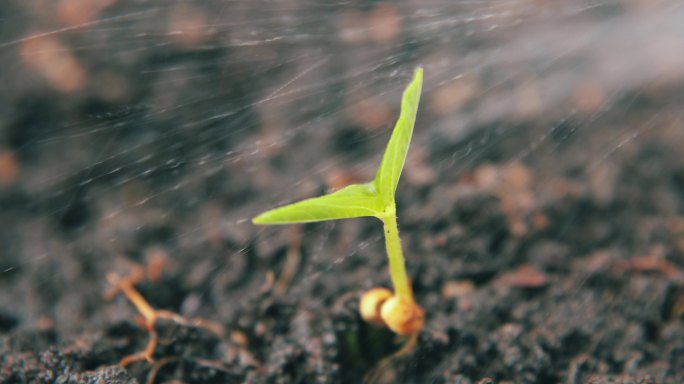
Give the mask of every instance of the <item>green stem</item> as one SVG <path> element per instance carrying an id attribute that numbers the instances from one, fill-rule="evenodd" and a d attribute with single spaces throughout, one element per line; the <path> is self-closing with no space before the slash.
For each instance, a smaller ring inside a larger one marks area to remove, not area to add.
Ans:
<path id="1" fill-rule="evenodd" d="M 387 208 L 379 218 L 383 221 L 386 246 L 388 256 L 390 273 L 395 292 L 398 296 L 413 300 L 411 288 L 407 276 L 404 257 L 398 231 L 396 216 L 396 209 L 394 203 Z"/>

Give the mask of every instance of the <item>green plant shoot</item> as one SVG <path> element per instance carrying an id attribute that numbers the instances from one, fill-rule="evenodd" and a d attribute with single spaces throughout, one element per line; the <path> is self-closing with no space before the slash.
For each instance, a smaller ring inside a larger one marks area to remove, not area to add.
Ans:
<path id="1" fill-rule="evenodd" d="M 415 70 L 412 81 L 403 92 L 400 115 L 397 121 L 375 177 L 373 181 L 363 184 L 352 184 L 328 195 L 307 199 L 268 211 L 259 215 L 252 220 L 257 225 L 303 223 L 349 218 L 374 216 L 384 223 L 384 232 L 392 282 L 397 295 L 412 300 L 412 291 L 406 273 L 403 254 L 397 226 L 395 196 L 398 183 L 405 161 L 413 131 L 420 99 L 423 76 L 423 69 L 419 67 Z"/>

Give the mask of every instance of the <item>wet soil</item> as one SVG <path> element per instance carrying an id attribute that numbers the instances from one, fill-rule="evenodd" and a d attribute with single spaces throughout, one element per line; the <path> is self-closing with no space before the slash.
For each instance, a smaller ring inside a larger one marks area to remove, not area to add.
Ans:
<path id="1" fill-rule="evenodd" d="M 0 383 L 351 383 L 370 378 L 385 383 L 684 383 L 684 157 L 680 156 L 684 134 L 676 107 L 682 93 L 666 87 L 588 122 L 580 116 L 565 119 L 549 134 L 549 122 L 541 119 L 483 125 L 459 137 L 441 135 L 439 129 L 420 136 L 408 161 L 397 197 L 400 230 L 416 298 L 426 311 L 426 325 L 410 352 L 387 361 L 404 343 L 388 331 L 362 322 L 356 308 L 361 293 L 372 286 L 389 286 L 380 224 L 372 219 L 260 229 L 243 220 L 284 200 L 292 200 L 370 176 L 371 169 L 337 167 L 335 173 L 311 175 L 311 180 L 294 187 L 309 175 L 311 159 L 333 158 L 340 164 L 373 163 L 384 145 L 389 126 L 378 132 L 340 118 L 326 130 L 293 130 L 288 152 L 274 145 L 250 156 L 255 142 L 269 136 L 250 89 L 259 86 L 260 73 L 231 62 L 224 46 L 208 49 L 152 49 L 106 64 L 85 49 L 78 56 L 84 67 L 117 66 L 130 59 L 149 70 L 187 63 L 223 62 L 220 68 L 203 68 L 205 81 L 171 87 L 186 76 L 167 71 L 158 81 L 132 81 L 128 96 L 119 101 L 104 100 L 94 85 L 65 98 L 49 84 L 15 84 L 1 96 L 7 112 L 1 119 L 3 160 L 0 164 L 0 243 Z M 127 276 L 139 272 L 135 287 L 153 308 L 170 312 L 147 322 L 121 292 L 113 292 L 108 276 Z M 158 114 L 159 84 L 175 106 L 200 100 L 190 108 L 178 107 Z M 216 125 L 204 118 L 216 114 L 218 106 L 241 113 Z M 124 367 L 119 362 L 148 348 L 151 337 L 157 340 L 148 359 L 131 359 Z M 16 72 L 25 66 L 13 49 L 1 48 Z M 435 115 L 422 110 L 417 130 L 436 123 Z M 76 34 L 65 45 L 86 47 Z M 666 99 L 673 111 L 661 107 Z"/>

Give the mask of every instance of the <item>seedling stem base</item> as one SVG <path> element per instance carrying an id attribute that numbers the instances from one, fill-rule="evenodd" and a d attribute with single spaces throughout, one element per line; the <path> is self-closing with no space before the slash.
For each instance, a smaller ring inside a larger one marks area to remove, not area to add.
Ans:
<path id="1" fill-rule="evenodd" d="M 398 296 L 413 300 L 412 290 L 408 281 L 403 253 L 397 225 L 396 214 L 396 208 L 394 204 L 390 204 L 379 217 L 382 221 L 384 225 L 384 230 L 386 246 L 389 262 L 390 273 L 395 292 Z"/>

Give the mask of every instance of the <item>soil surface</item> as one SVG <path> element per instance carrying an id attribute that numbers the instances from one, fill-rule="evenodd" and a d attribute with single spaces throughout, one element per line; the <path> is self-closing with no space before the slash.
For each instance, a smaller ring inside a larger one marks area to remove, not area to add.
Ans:
<path id="1" fill-rule="evenodd" d="M 343 80 L 325 82 L 325 95 L 302 92 L 271 109 L 264 99 L 293 74 L 272 57 L 318 52 L 322 42 L 286 42 L 240 46 L 222 43 L 229 33 L 139 35 L 156 29 L 145 9 L 118 3 L 91 16 L 126 15 L 124 24 L 100 24 L 18 42 L 25 34 L 88 22 L 88 17 L 70 8 L 48 16 L 16 1 L 1 5 L 5 30 L 0 45 L 5 84 L 0 95 L 0 339 L 0 383 L 353 383 L 365 380 L 382 383 L 684 383 L 684 130 L 681 125 L 682 88 L 675 83 L 660 84 L 646 93 L 628 94 L 610 110 L 529 114 L 522 118 L 484 123 L 455 135 L 445 128 L 445 108 L 473 108 L 473 104 L 440 104 L 431 79 L 428 50 L 418 50 L 416 62 L 426 61 L 427 91 L 397 198 L 400 231 L 417 302 L 426 310 L 426 325 L 409 352 L 393 357 L 405 342 L 384 329 L 363 322 L 357 313 L 358 298 L 367 288 L 390 285 L 379 221 L 364 219 L 286 227 L 254 227 L 246 219 L 276 205 L 371 177 L 399 104 L 399 93 L 413 69 L 407 63 L 379 105 L 366 105 L 372 116 L 339 113 Z M 237 21 L 250 13 L 227 13 L 220 5 L 188 11 L 165 6 L 154 20 L 197 23 L 217 11 Z M 370 17 L 392 17 L 394 11 L 367 5 L 357 11 Z M 345 52 L 355 51 L 353 35 L 343 35 Z M 391 30 L 360 50 L 374 51 Z M 123 293 L 141 294 L 139 311 Z M 60 75 L 53 77 L 46 63 L 62 63 Z M 326 62 L 321 78 L 334 74 L 336 63 Z M 311 20 L 305 32 L 313 36 L 320 20 Z M 312 173 L 312 162 L 333 165 Z"/>

